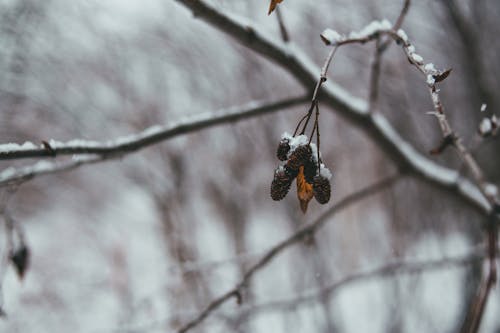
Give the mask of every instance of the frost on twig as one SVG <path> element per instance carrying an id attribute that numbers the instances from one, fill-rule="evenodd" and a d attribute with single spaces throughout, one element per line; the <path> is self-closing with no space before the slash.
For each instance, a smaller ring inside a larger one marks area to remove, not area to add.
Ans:
<path id="1" fill-rule="evenodd" d="M 500 120 L 495 116 L 497 115 L 494 115 L 490 117 L 486 117 L 482 119 L 479 125 L 478 131 L 481 136 L 484 137 L 494 136 L 497 135 L 499 127 L 500 127 Z"/>
<path id="2" fill-rule="evenodd" d="M 320 36 L 323 41 L 326 45 L 331 45 L 335 46 L 351 40 L 366 40 L 371 39 L 374 35 L 379 33 L 380 31 L 384 31 L 392 29 L 392 24 L 387 20 L 385 19 L 380 21 L 376 20 L 373 21 L 359 31 L 355 31 L 351 32 L 347 35 L 343 35 L 332 29 L 326 29 L 322 32 Z"/>

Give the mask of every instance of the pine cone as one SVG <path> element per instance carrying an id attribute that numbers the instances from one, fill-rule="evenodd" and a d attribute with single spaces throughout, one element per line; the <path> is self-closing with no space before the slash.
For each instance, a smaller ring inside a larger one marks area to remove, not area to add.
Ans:
<path id="1" fill-rule="evenodd" d="M 290 139 L 285 138 L 280 141 L 280 142 L 277 149 L 277 158 L 281 161 L 286 161 L 287 159 L 287 155 L 290 149 L 289 140 Z"/>
<path id="2" fill-rule="evenodd" d="M 272 180 L 270 193 L 272 199 L 276 201 L 282 200 L 287 194 L 290 188 L 291 184 L 293 178 L 282 168 L 278 168 L 275 172 L 273 182 Z"/>
<path id="3" fill-rule="evenodd" d="M 300 145 L 292 152 L 288 160 L 286 165 L 289 169 L 294 170 L 298 170 L 300 166 L 304 165 L 307 161 L 311 159 L 312 155 L 312 150 L 310 146 L 311 145 Z"/>
<path id="4" fill-rule="evenodd" d="M 326 204 L 330 199 L 331 191 L 331 187 L 330 183 L 328 179 L 320 175 L 314 177 L 313 184 L 313 192 L 314 196 L 318 202 L 318 203 L 322 204 Z"/>

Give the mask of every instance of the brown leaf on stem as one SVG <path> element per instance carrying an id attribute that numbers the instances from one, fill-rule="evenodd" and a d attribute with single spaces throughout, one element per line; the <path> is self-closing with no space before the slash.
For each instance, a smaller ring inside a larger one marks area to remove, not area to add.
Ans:
<path id="1" fill-rule="evenodd" d="M 301 209 L 303 213 L 306 213 L 309 201 L 313 198 L 313 188 L 312 184 L 307 183 L 304 173 L 304 166 L 300 166 L 298 175 L 297 176 L 297 194 L 300 204 Z"/>
<path id="2" fill-rule="evenodd" d="M 283 1 L 284 0 L 271 0 L 269 8 L 268 15 L 270 15 L 275 9 L 277 5 Z"/>
<path id="3" fill-rule="evenodd" d="M 433 77 L 436 83 L 444 80 L 448 77 L 452 70 L 451 68 L 450 68 L 439 74 L 435 75 L 433 75 Z"/>

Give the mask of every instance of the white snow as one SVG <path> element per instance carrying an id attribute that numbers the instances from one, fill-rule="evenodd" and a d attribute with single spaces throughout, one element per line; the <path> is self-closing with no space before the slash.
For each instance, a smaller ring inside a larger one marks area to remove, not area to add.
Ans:
<path id="1" fill-rule="evenodd" d="M 492 131 L 493 127 L 492 123 L 490 119 L 491 118 L 483 118 L 479 126 L 479 133 L 483 135 L 488 134 Z"/>
<path id="2" fill-rule="evenodd" d="M 323 177 L 329 180 L 332 178 L 332 174 L 330 170 L 322 163 L 320 166 L 320 170 L 319 174 Z"/>
<path id="3" fill-rule="evenodd" d="M 424 69 L 426 72 L 433 73 L 437 72 L 437 71 L 433 63 L 427 63 L 426 65 L 425 63 Z"/>
<path id="4" fill-rule="evenodd" d="M 305 135 L 297 135 L 299 136 L 291 137 L 289 139 L 290 150 L 288 154 L 289 156 L 298 146 L 303 145 L 307 145 L 309 141 L 308 137 Z"/>
<path id="5" fill-rule="evenodd" d="M 411 56 L 412 58 L 415 62 L 420 64 L 423 63 L 423 57 L 418 54 L 414 53 L 412 53 Z"/>
<path id="6" fill-rule="evenodd" d="M 406 44 L 408 41 L 408 37 L 405 31 L 401 29 L 400 28 L 397 32 L 397 34 Z"/>
<path id="7" fill-rule="evenodd" d="M 324 42 L 328 45 L 334 45 L 340 41 L 344 40 L 346 38 L 340 34 L 336 31 L 328 28 L 329 29 L 325 29 L 321 34 L 321 37 Z"/>
<path id="8" fill-rule="evenodd" d="M 409 45 L 407 48 L 408 52 L 410 53 L 414 53 L 415 51 L 415 47 L 413 45 Z"/>
<path id="9" fill-rule="evenodd" d="M 99 142 L 90 140 L 74 139 L 67 142 L 62 142 L 51 139 L 48 144 L 53 148 L 74 147 L 97 147 L 103 145 Z"/>
<path id="10" fill-rule="evenodd" d="M 9 167 L 0 172 L 0 180 L 4 180 L 10 178 L 16 174 L 16 169 L 13 167 Z"/>
<path id="11" fill-rule="evenodd" d="M 286 139 L 290 141 L 293 137 L 292 135 L 287 132 L 284 132 L 281 136 L 281 140 L 285 140 Z"/>
<path id="12" fill-rule="evenodd" d="M 485 185 L 485 192 L 488 196 L 492 196 L 496 197 L 498 193 L 498 187 L 496 185 L 489 183 Z"/>
<path id="13" fill-rule="evenodd" d="M 312 152 L 312 158 L 315 163 L 319 162 L 318 161 L 317 157 L 318 151 L 316 144 L 312 143 L 310 145 Z M 320 153 L 320 159 L 321 157 L 321 151 Z"/>
<path id="14" fill-rule="evenodd" d="M 427 74 L 427 84 L 430 85 L 430 86 L 435 84 L 435 80 L 433 75 L 429 74 L 428 76 Z"/>
<path id="15" fill-rule="evenodd" d="M 500 125 L 499 124 L 498 119 L 496 115 L 493 115 L 491 118 L 491 122 L 496 126 Z"/>
<path id="16" fill-rule="evenodd" d="M 480 111 L 483 112 L 486 110 L 487 106 L 487 104 L 483 103 L 481 106 Z"/>
<path id="17" fill-rule="evenodd" d="M 37 149 L 38 147 L 34 144 L 31 142 L 26 141 L 28 142 L 25 142 L 21 145 L 16 143 L 12 143 L 0 144 L 0 152 L 22 151 Z"/>
<path id="18" fill-rule="evenodd" d="M 364 38 L 373 34 L 377 32 L 385 30 L 389 30 L 392 28 L 392 24 L 386 19 L 379 21 L 375 20 L 371 22 L 360 31 L 358 32 L 352 32 L 349 34 L 349 38 L 356 39 L 360 38 Z"/>

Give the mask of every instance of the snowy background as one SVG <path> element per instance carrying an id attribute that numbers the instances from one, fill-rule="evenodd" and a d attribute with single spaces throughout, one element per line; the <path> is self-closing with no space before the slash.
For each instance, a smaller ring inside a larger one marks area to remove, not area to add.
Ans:
<path id="1" fill-rule="evenodd" d="M 178 137 L 117 160 L 86 166 L 71 172 L 41 177 L 24 185 L 9 199 L 8 210 L 23 227 L 32 253 L 31 265 L 24 280 L 20 282 L 11 266 L 3 278 L 3 306 L 8 316 L 0 320 L 0 332 L 171 332 L 194 317 L 212 299 L 234 287 L 248 267 L 267 250 L 316 217 L 341 198 L 394 172 L 395 167 L 361 130 L 353 127 L 326 107 L 321 112 L 322 153 L 324 161 L 334 173 L 332 201 L 325 207 L 312 202 L 306 215 L 302 215 L 294 191 L 279 203 L 269 199 L 269 187 L 277 162 L 274 153 L 282 132 L 291 131 L 309 106 L 304 105 L 275 113 Z M 1 0 L 0 9 L 0 142 L 85 139 L 106 140 L 137 132 L 154 125 L 172 123 L 186 117 L 263 99 L 274 100 L 301 95 L 304 89 L 284 71 L 193 16 L 177 2 L 169 0 L 46 0 Z M 448 266 L 442 269 L 367 279 L 349 284 L 335 292 L 303 303 L 286 301 L 328 286 L 344 277 L 400 260 L 427 260 L 467 255 L 483 242 L 482 217 L 456 198 L 412 178 L 404 178 L 390 189 L 362 201 L 332 218 L 313 240 L 291 247 L 255 276 L 240 307 L 231 300 L 193 331 L 204 332 L 455 332 L 459 328 L 480 273 L 481 265 Z M 415 1 L 403 26 L 423 57 L 441 68 L 453 67 L 453 73 L 441 87 L 444 104 L 453 125 L 473 151 L 491 181 L 500 184 L 498 140 L 479 141 L 476 132 L 482 104 L 488 102 L 487 112 L 497 112 L 500 65 L 497 60 L 500 47 L 495 29 L 500 13 L 498 0 L 456 1 L 476 32 L 473 46 L 466 42 L 441 1 Z M 320 66 L 328 52 L 318 35 L 327 27 L 345 33 L 362 28 L 374 19 L 396 20 L 402 1 L 286 0 L 281 7 L 292 41 Z M 425 113 L 433 108 L 425 84 L 397 47 L 392 46 L 383 61 L 381 110 L 408 141 L 424 154 L 439 141 L 440 133 L 435 119 Z M 356 45 L 340 49 L 330 70 L 330 77 L 355 95 L 366 98 L 373 47 Z M 220 10 L 246 16 L 275 38 L 280 38 L 275 16 L 267 16 L 268 0 L 248 1 L 213 0 Z M 493 290 L 481 332 L 500 332 L 500 292 Z M 451 150 L 433 159 L 458 170 L 462 164 Z M 1 169 L 35 161 L 1 161 Z M 6 242 L 0 238 L 3 257 Z"/>

